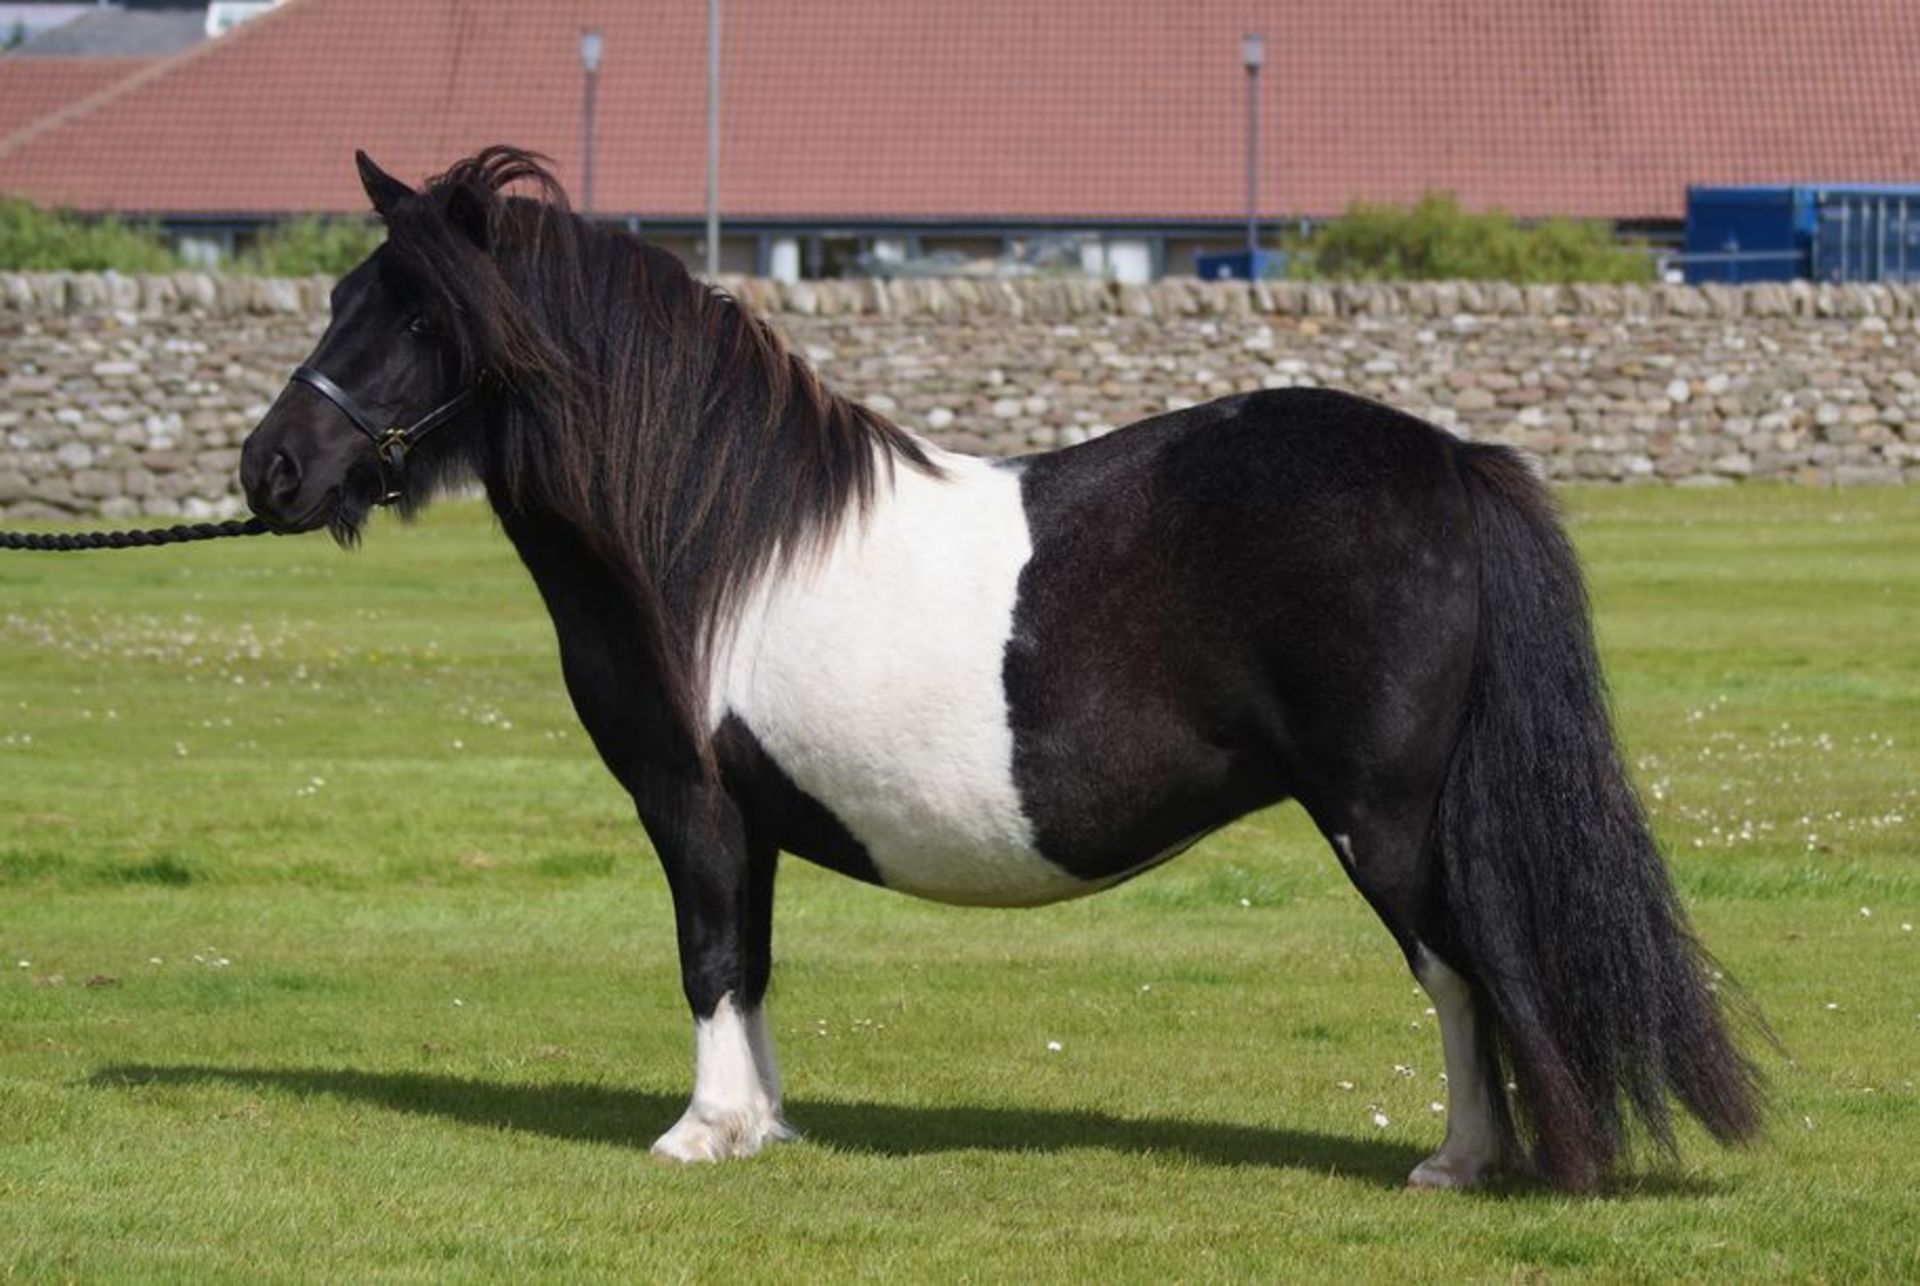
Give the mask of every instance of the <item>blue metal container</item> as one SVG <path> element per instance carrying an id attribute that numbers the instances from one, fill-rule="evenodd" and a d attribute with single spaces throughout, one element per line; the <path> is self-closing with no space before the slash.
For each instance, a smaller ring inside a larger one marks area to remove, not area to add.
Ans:
<path id="1" fill-rule="evenodd" d="M 1244 250 L 1196 255 L 1195 260 L 1196 275 L 1204 280 L 1221 280 L 1234 279 L 1249 280 L 1282 276 L 1285 272 L 1287 257 L 1283 252 L 1264 250 L 1250 251 Z"/>
<path id="2" fill-rule="evenodd" d="M 1813 190 L 1803 186 L 1759 186 L 1751 187 L 1697 187 L 1689 189 L 1684 247 L 1685 278 L 1690 284 L 1792 280 L 1810 275 L 1811 255 L 1816 226 Z"/>
<path id="3" fill-rule="evenodd" d="M 1920 281 L 1920 185 L 1876 184 L 1797 184 L 1718 188 L 1700 187 L 1689 189 L 1684 261 L 1686 281 L 1730 283 L 1800 279 L 1836 282 Z"/>
<path id="4" fill-rule="evenodd" d="M 1821 189 L 1817 194 L 1818 216 L 1810 276 L 1817 280 L 1833 282 L 1904 282 L 1920 280 L 1920 186 L 1848 186 Z"/>

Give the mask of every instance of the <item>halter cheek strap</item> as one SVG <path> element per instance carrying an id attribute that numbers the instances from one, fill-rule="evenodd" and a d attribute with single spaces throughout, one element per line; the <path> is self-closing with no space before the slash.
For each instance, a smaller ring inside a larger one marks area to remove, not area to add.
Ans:
<path id="1" fill-rule="evenodd" d="M 292 372 L 291 379 L 309 387 L 332 403 L 373 442 L 381 481 L 380 505 L 391 505 L 402 497 L 406 456 L 426 436 L 455 417 L 473 401 L 473 390 L 469 388 L 431 410 L 410 425 L 382 428 L 351 394 L 315 368 L 302 364 Z"/>

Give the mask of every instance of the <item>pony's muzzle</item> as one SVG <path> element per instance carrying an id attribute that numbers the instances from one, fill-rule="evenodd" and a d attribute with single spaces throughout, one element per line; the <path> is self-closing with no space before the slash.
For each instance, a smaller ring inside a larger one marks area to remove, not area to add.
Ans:
<path id="1" fill-rule="evenodd" d="M 250 442 L 242 452 L 240 479 L 250 510 L 277 530 L 298 530 L 313 525 L 314 515 L 306 511 L 316 507 L 307 496 L 309 471 L 294 453 L 285 448 Z"/>
<path id="2" fill-rule="evenodd" d="M 304 472 L 298 461 L 283 449 L 274 453 L 270 461 L 264 483 L 264 490 L 271 503 L 281 508 L 298 494 Z"/>
<path id="3" fill-rule="evenodd" d="M 283 512 L 298 495 L 304 474 L 301 464 L 285 449 L 267 449 L 262 445 L 250 450 L 243 450 L 240 469 L 242 486 L 250 506 L 255 513 L 267 518 L 277 512 Z"/>

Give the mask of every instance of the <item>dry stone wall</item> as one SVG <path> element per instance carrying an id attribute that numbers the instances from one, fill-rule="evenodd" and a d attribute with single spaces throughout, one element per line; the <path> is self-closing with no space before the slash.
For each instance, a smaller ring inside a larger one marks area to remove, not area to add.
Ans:
<path id="1" fill-rule="evenodd" d="M 735 279 L 728 286 L 773 319 L 834 385 L 910 427 L 962 450 L 1009 454 L 1075 443 L 1142 417 L 1238 391 L 1304 385 L 1340 386 L 1388 402 L 1475 439 L 1508 442 L 1536 454 L 1552 478 L 1713 486 L 1755 477 L 1844 486 L 1920 481 L 1920 291 L 1881 287 L 1519 287 L 1501 284 L 1338 285 L 1165 282 L 1138 287 L 1077 280 L 782 283 Z M 328 281 L 223 278 L 191 273 L 145 279 L 86 274 L 0 275 L 0 513 L 12 518 L 224 515 L 238 509 L 233 480 L 239 444 L 325 326 Z"/>

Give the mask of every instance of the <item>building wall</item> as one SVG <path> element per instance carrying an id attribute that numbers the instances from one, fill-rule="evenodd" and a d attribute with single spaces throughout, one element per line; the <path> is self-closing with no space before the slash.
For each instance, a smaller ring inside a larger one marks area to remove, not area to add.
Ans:
<path id="1" fill-rule="evenodd" d="M 1239 391 L 1313 384 L 1351 388 L 1480 439 L 1511 443 L 1537 455 L 1552 478 L 1712 486 L 1758 477 L 1846 485 L 1920 481 L 1920 380 L 1911 357 L 1920 334 L 1920 291 L 1880 287 L 1516 287 L 1504 285 L 1322 286 L 1164 281 L 1138 288 L 1084 280 L 772 283 L 739 278 L 728 286 L 771 316 L 835 386 L 916 430 L 969 452 L 1014 453 L 1075 443 L 1142 417 Z M 324 328 L 328 282 L 232 279 L 186 273 L 154 278 L 0 275 L 0 514 L 10 518 L 226 514 L 239 508 L 233 489 L 239 444 Z"/>
<path id="2" fill-rule="evenodd" d="M 757 263 L 759 245 L 757 236 L 730 236 L 723 233 L 721 240 L 721 272 L 733 275 L 743 275 L 753 272 Z M 675 255 L 690 269 L 702 273 L 705 267 L 705 236 L 689 234 L 655 234 L 648 231 L 645 238 L 652 244 Z"/>
<path id="3" fill-rule="evenodd" d="M 973 236 L 932 234 L 920 237 L 922 252 L 928 254 L 944 251 L 954 251 L 973 259 L 996 259 L 1004 253 L 1006 240 L 1004 236 L 977 235 Z"/>

